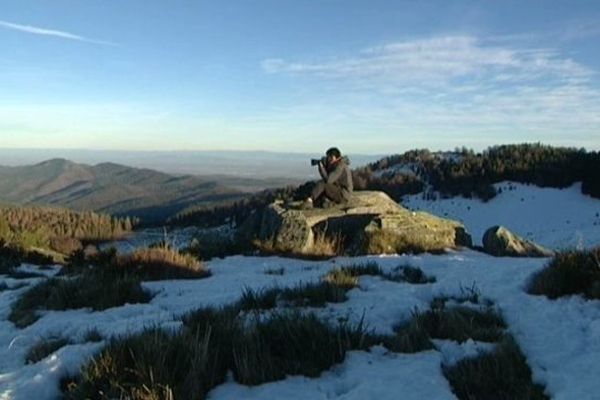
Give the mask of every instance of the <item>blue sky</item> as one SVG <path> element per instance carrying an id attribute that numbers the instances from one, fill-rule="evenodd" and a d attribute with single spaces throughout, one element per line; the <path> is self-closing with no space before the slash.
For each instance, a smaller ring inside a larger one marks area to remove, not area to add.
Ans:
<path id="1" fill-rule="evenodd" d="M 0 0 L 0 148 L 76 148 L 146 150 L 207 150 L 220 149 L 319 152 L 334 144 L 347 152 L 385 154 L 414 148 L 451 149 L 460 146 L 481 149 L 494 144 L 539 141 L 550 144 L 600 150 L 600 1 L 363 1 L 341 0 L 204 1 Z"/>

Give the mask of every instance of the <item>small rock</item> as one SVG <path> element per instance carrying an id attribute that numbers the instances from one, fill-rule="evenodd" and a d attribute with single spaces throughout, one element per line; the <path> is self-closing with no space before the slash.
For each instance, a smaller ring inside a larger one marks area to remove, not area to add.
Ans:
<path id="1" fill-rule="evenodd" d="M 529 257 L 550 257 L 554 255 L 554 252 L 519 236 L 513 233 L 506 228 L 501 226 L 493 226 L 484 233 L 482 241 L 484 251 L 489 254 L 494 256 Z"/>

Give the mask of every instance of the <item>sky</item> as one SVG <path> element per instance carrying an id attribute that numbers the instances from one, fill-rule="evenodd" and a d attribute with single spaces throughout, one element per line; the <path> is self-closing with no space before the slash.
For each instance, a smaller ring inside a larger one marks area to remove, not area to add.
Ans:
<path id="1" fill-rule="evenodd" d="M 415 148 L 449 150 L 463 146 L 479 150 L 496 144 L 532 142 L 600 150 L 600 1 L 521 1 L 280 0 L 230 1 L 84 0 L 0 0 L 0 148 L 53 148 L 123 150 L 261 150 L 295 152 L 320 152 L 334 145 L 349 153 L 377 154 L 396 153 Z"/>

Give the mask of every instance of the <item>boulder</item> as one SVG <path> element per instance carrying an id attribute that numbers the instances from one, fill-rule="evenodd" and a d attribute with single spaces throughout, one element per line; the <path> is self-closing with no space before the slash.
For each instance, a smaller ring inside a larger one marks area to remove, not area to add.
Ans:
<path id="1" fill-rule="evenodd" d="M 482 241 L 484 251 L 490 255 L 499 256 L 522 257 L 550 257 L 554 255 L 554 252 L 528 240 L 518 236 L 502 226 L 493 226 L 484 233 Z"/>
<path id="2" fill-rule="evenodd" d="M 306 210 L 301 210 L 293 205 L 287 205 L 280 201 L 276 201 L 252 216 L 239 229 L 239 238 L 243 241 L 253 241 L 261 243 L 276 252 L 303 254 L 317 254 L 319 246 L 324 238 L 338 238 L 346 255 L 433 251 L 442 251 L 447 248 L 472 245 L 471 238 L 462 224 L 451 220 L 440 218 L 425 212 L 413 212 L 401 206 L 384 193 L 376 191 L 356 191 L 347 204 Z"/>

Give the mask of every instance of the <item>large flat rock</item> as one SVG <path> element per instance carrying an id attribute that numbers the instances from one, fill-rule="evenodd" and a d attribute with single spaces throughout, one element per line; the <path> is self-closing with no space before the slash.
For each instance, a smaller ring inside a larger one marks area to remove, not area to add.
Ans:
<path id="1" fill-rule="evenodd" d="M 356 191 L 349 203 L 328 208 L 317 208 L 305 210 L 279 202 L 274 202 L 261 211 L 250 217 L 242 226 L 240 233 L 241 240 L 258 240 L 274 250 L 288 253 L 311 254 L 319 244 L 314 242 L 325 238 L 337 237 L 342 242 L 342 253 L 351 255 L 432 251 L 442 251 L 448 248 L 471 246 L 471 238 L 461 223 L 422 212 L 413 212 L 401 206 L 384 193 L 376 191 Z"/>

